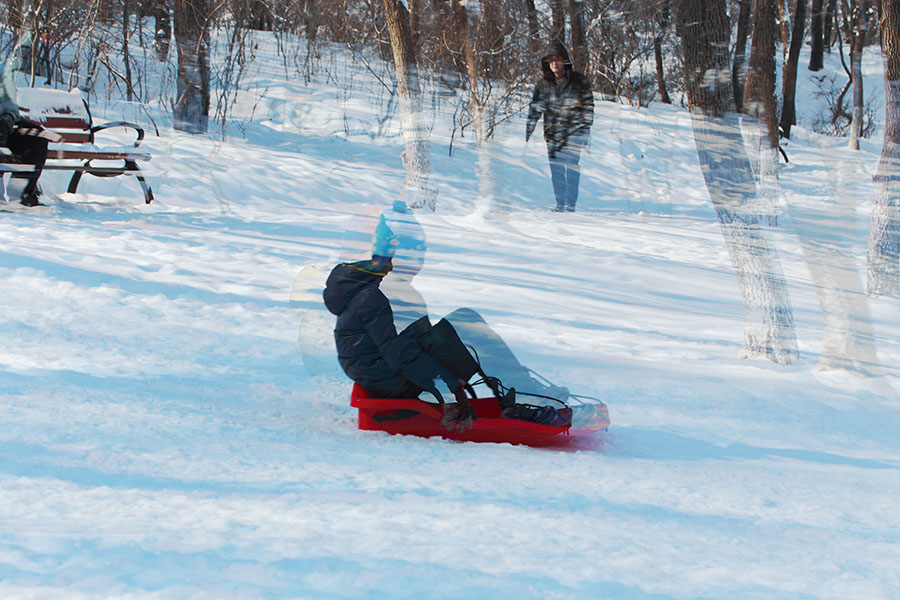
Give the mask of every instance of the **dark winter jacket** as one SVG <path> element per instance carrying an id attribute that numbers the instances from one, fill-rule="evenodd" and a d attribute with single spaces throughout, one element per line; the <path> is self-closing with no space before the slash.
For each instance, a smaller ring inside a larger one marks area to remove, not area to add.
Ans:
<path id="1" fill-rule="evenodd" d="M 21 117 L 15 95 L 16 91 L 14 78 L 11 72 L 12 67 L 10 63 L 13 62 L 8 60 L 0 74 L 0 146 L 6 146 L 8 137 L 13 131 L 21 120 Z"/>
<path id="2" fill-rule="evenodd" d="M 543 78 L 534 88 L 526 125 L 526 141 L 531 136 L 539 119 L 543 117 L 543 132 L 551 159 L 561 150 L 571 144 L 586 144 L 593 121 L 594 103 L 592 91 L 590 84 L 584 75 L 573 70 L 568 53 L 562 44 L 554 43 L 549 46 L 541 60 Z M 549 64 L 548 58 L 555 55 L 565 58 L 565 77 L 558 81 Z"/>
<path id="3" fill-rule="evenodd" d="M 382 397 L 415 397 L 423 390 L 435 392 L 434 380 L 440 376 L 454 393 L 458 387 L 458 380 L 448 370 L 422 350 L 410 329 L 397 333 L 389 300 L 378 287 L 386 273 L 374 270 L 372 261 L 338 264 L 328 277 L 323 295 L 326 307 L 338 317 L 334 333 L 339 362 L 349 378 L 365 387 L 369 393 Z"/>

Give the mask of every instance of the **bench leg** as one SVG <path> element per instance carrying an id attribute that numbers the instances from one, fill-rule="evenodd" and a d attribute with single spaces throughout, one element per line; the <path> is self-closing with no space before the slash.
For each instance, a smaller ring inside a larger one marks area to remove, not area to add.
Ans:
<path id="1" fill-rule="evenodd" d="M 79 170 L 76 170 L 70 180 L 67 190 L 67 192 L 73 194 L 77 192 L 77 188 L 83 173 Z"/>
<path id="2" fill-rule="evenodd" d="M 145 203 L 150 204 L 153 199 L 153 193 L 142 172 L 135 161 L 125 161 L 126 167 L 129 170 L 134 172 L 135 176 L 140 184 L 144 193 Z"/>
<path id="3" fill-rule="evenodd" d="M 142 172 L 135 161 L 129 161 L 125 160 L 125 171 L 129 171 L 133 173 L 140 184 L 144 193 L 145 204 L 150 204 L 154 198 L 152 190 L 145 178 Z M 77 193 L 77 188 L 80 182 L 81 177 L 85 171 L 81 170 L 76 170 L 73 174 L 67 189 L 67 193 Z M 90 168 L 88 167 L 86 172 L 91 173 Z"/>

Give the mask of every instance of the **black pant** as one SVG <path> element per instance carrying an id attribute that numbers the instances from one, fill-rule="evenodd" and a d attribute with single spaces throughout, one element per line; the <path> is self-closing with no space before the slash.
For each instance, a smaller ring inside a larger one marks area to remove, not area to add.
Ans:
<path id="1" fill-rule="evenodd" d="M 424 353 L 428 355 L 443 366 L 459 379 L 467 381 L 479 370 L 479 366 L 451 324 L 445 318 L 432 326 L 427 316 L 419 319 L 408 326 L 398 335 L 402 337 L 408 336 L 416 340 Z M 415 398 L 424 391 L 428 391 L 440 399 L 440 395 L 434 387 L 428 389 L 408 380 L 402 390 L 382 390 L 366 387 L 367 391 L 377 397 L 390 398 Z"/>
<path id="2" fill-rule="evenodd" d="M 17 128 L 8 136 L 7 146 L 11 152 L 17 156 L 22 163 L 35 166 L 34 172 L 24 173 L 12 173 L 11 178 L 28 180 L 23 191 L 22 199 L 35 195 L 37 191 L 37 183 L 47 158 L 48 140 L 22 132 L 35 130 L 33 128 L 25 129 Z"/>
<path id="3" fill-rule="evenodd" d="M 451 323 L 447 319 L 442 319 L 432 327 L 426 316 L 407 328 L 412 328 L 418 324 L 425 324 L 424 331 L 416 337 L 419 344 L 425 352 L 440 363 L 459 379 L 467 381 L 478 371 L 480 367 L 461 339 Z"/>

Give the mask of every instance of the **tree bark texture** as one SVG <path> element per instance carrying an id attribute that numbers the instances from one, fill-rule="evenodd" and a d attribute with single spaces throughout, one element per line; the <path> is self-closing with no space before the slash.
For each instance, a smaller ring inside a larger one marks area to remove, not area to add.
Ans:
<path id="1" fill-rule="evenodd" d="M 750 29 L 752 0 L 741 0 L 738 18 L 734 60 L 732 68 L 732 83 L 735 103 L 737 111 L 741 112 L 743 108 L 744 91 L 747 73 L 746 56 L 746 47 Z"/>
<path id="2" fill-rule="evenodd" d="M 862 57 L 868 28 L 869 16 L 869 0 L 854 0 L 851 12 L 851 76 L 853 84 L 853 96 L 852 119 L 850 133 L 850 147 L 855 150 L 859 150 L 859 140 L 862 136 L 863 132 L 864 102 L 864 84 L 862 70 Z"/>
<path id="3" fill-rule="evenodd" d="M 656 69 L 657 89 L 662 103 L 667 104 L 672 103 L 668 93 L 665 77 L 665 73 L 662 48 L 662 43 L 669 26 L 671 11 L 670 0 L 663 0 L 658 10 L 657 19 L 658 32 L 654 38 L 654 56 Z"/>
<path id="4" fill-rule="evenodd" d="M 480 66 L 485 76 L 492 79 L 501 77 L 504 70 L 504 64 L 505 26 L 501 9 L 502 5 L 496 0 L 481 0 L 481 22 L 478 29 L 480 34 L 479 38 L 482 42 L 479 54 L 480 60 Z M 475 38 L 469 33 L 471 44 L 474 48 Z"/>
<path id="5" fill-rule="evenodd" d="M 565 0 L 550 0 L 551 17 L 550 41 L 566 44 L 565 30 L 566 10 Z"/>
<path id="6" fill-rule="evenodd" d="M 421 21 L 421 0 L 408 0 L 409 23 L 412 46 L 413 50 L 420 47 Z"/>
<path id="7" fill-rule="evenodd" d="M 485 101 L 479 94 L 479 64 L 474 41 L 472 37 L 465 5 L 458 0 L 453 0 L 454 21 L 459 37 L 462 41 L 471 96 L 472 126 L 478 150 L 478 158 L 476 166 L 476 173 L 479 191 L 477 202 L 478 209 L 483 212 L 488 212 L 492 210 L 494 197 L 493 174 L 491 154 L 487 138 L 485 118 Z"/>
<path id="8" fill-rule="evenodd" d="M 126 101 L 133 102 L 135 93 L 133 86 L 133 81 L 131 67 L 131 60 L 129 44 L 129 36 L 131 32 L 130 21 L 129 16 L 131 13 L 129 5 L 129 0 L 123 0 L 122 21 L 122 56 L 124 65 L 126 93 Z"/>
<path id="9" fill-rule="evenodd" d="M 831 46 L 833 42 L 835 23 L 837 19 L 837 0 L 827 0 L 823 28 L 823 34 L 824 48 L 826 52 L 830 53 Z"/>
<path id="10" fill-rule="evenodd" d="M 777 205 L 780 194 L 778 180 L 779 157 L 777 150 L 779 141 L 777 103 L 775 95 L 776 67 L 775 53 L 777 36 L 776 17 L 781 0 L 757 0 L 752 46 L 743 106 L 745 129 L 749 141 L 751 166 L 757 177 L 759 201 L 757 215 L 773 225 L 777 223 Z"/>
<path id="11" fill-rule="evenodd" d="M 421 91 L 419 81 L 416 58 L 410 28 L 410 17 L 405 5 L 399 0 L 383 0 L 387 25 L 390 38 L 400 103 L 401 123 L 406 143 L 403 161 L 406 169 L 406 187 L 418 193 L 419 199 L 412 208 L 427 207 L 434 211 L 435 205 L 435 194 L 430 185 L 430 143 L 424 122 Z"/>
<path id="12" fill-rule="evenodd" d="M 824 0 L 812 0 L 811 17 L 811 41 L 810 60 L 808 69 L 815 72 L 821 70 L 824 66 Z"/>
<path id="13" fill-rule="evenodd" d="M 791 128 L 796 122 L 796 88 L 799 60 L 805 33 L 806 9 L 807 0 L 797 0 L 793 23 L 793 29 L 791 34 L 790 47 L 787 60 L 784 65 L 782 78 L 783 88 L 783 103 L 780 126 L 785 138 L 790 138 Z"/>
<path id="14" fill-rule="evenodd" d="M 582 73 L 587 74 L 588 70 L 587 51 L 584 26 L 583 9 L 583 3 L 578 0 L 568 0 L 568 6 L 569 18 L 571 31 L 572 43 L 571 52 L 574 69 Z"/>
<path id="15" fill-rule="evenodd" d="M 798 351 L 790 299 L 777 253 L 769 244 L 753 208 L 758 202 L 756 186 L 734 108 L 729 65 L 729 47 L 730 27 L 725 0 L 681 0 L 678 13 L 677 26 L 684 54 L 685 81 L 698 155 L 709 194 L 716 212 L 737 278 L 745 312 L 744 340 L 740 356 L 745 357 L 764 356 L 780 364 L 787 364 L 796 359 Z"/>
<path id="16" fill-rule="evenodd" d="M 166 0 L 153 0 L 151 12 L 155 22 L 154 43 L 154 47 L 156 51 L 157 57 L 160 61 L 166 61 L 168 57 L 172 32 L 172 20 Z"/>
<path id="17" fill-rule="evenodd" d="M 176 47 L 178 52 L 176 98 L 174 105 L 174 125 L 176 129 L 192 133 L 204 133 L 208 131 L 208 121 L 210 102 L 210 75 L 207 57 L 208 49 L 208 26 L 209 10 L 206 0 L 175 0 L 174 24 Z"/>
<path id="18" fill-rule="evenodd" d="M 536 7 L 534 0 L 525 0 L 525 7 L 528 21 L 529 41 L 529 47 L 534 54 L 540 53 L 541 40 Z"/>
<path id="19" fill-rule="evenodd" d="M 755 18 L 750 60 L 743 105 L 743 112 L 762 121 L 765 125 L 768 135 L 770 147 L 775 149 L 778 145 L 778 131 L 777 102 L 775 96 L 776 68 L 775 54 L 776 30 L 775 0 L 758 0 Z"/>
<path id="20" fill-rule="evenodd" d="M 457 0 L 453 0 L 454 25 L 457 31 L 457 35 L 461 41 L 466 67 L 466 72 L 472 96 L 473 114 L 480 114 L 481 110 L 476 110 L 481 104 L 478 94 L 478 76 L 479 72 L 478 63 L 478 59 L 475 52 L 474 43 L 471 36 L 468 20 L 468 13 L 464 4 Z M 481 132 L 476 127 L 476 137 Z M 477 137 L 476 138 L 480 145 L 481 139 Z"/>
<path id="21" fill-rule="evenodd" d="M 780 31 L 783 51 L 786 55 L 791 37 L 791 30 L 790 9 L 788 0 L 776 0 L 776 23 L 777 27 Z"/>
<path id="22" fill-rule="evenodd" d="M 874 179 L 875 193 L 867 260 L 867 293 L 872 296 L 900 296 L 900 5 L 896 2 L 883 2 L 880 24 L 885 86 L 885 127 L 882 153 Z"/>

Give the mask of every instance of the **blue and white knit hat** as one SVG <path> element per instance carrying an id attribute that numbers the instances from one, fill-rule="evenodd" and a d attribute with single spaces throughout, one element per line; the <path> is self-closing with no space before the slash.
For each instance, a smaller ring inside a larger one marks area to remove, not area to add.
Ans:
<path id="1" fill-rule="evenodd" d="M 374 233 L 373 240 L 372 253 L 373 257 L 391 258 L 396 255 L 399 244 L 399 240 L 387 221 L 383 212 L 380 217 Z"/>
<path id="2" fill-rule="evenodd" d="M 403 200 L 396 200 L 391 209 L 382 211 L 372 239 L 372 256 L 393 257 L 395 270 L 399 272 L 408 271 L 414 274 L 420 270 L 424 262 L 426 246 L 425 232 L 413 213 Z"/>

